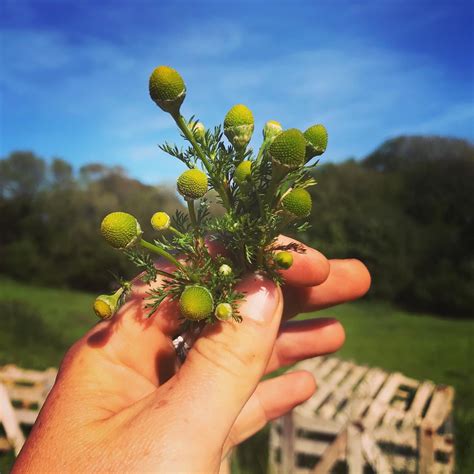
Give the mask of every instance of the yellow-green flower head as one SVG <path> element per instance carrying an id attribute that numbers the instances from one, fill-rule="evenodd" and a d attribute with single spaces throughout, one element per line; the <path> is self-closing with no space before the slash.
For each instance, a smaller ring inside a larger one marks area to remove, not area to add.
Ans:
<path id="1" fill-rule="evenodd" d="M 208 189 L 208 180 L 207 176 L 203 171 L 196 169 L 191 169 L 186 171 L 180 175 L 177 181 L 177 187 L 178 191 L 181 195 L 187 199 L 198 199 L 203 197 L 206 193 Z"/>
<path id="2" fill-rule="evenodd" d="M 149 80 L 149 90 L 150 96 L 155 103 L 166 112 L 173 113 L 177 113 L 178 112 L 186 94 L 186 86 L 180 74 L 173 68 L 166 66 L 158 66 L 152 73 Z"/>
<path id="3" fill-rule="evenodd" d="M 265 141 L 269 143 L 273 141 L 283 130 L 282 126 L 279 122 L 272 120 L 268 120 L 265 124 L 263 131 L 263 136 Z"/>
<path id="4" fill-rule="evenodd" d="M 152 216 L 151 220 L 151 224 L 154 229 L 158 231 L 162 231 L 167 230 L 170 226 L 170 224 L 171 220 L 169 215 L 165 212 L 159 211 L 161 212 L 157 212 Z"/>
<path id="5" fill-rule="evenodd" d="M 210 316 L 214 308 L 214 303 L 212 295 L 207 288 L 197 285 L 186 287 L 179 300 L 179 311 L 184 318 L 195 321 L 204 319 Z"/>
<path id="6" fill-rule="evenodd" d="M 253 114 L 249 108 L 242 104 L 237 104 L 228 111 L 224 120 L 224 134 L 236 150 L 243 150 L 248 144 L 252 136 L 254 128 L 254 119 Z"/>
<path id="7" fill-rule="evenodd" d="M 103 220 L 101 224 L 101 233 L 104 238 L 113 248 L 120 249 L 124 249 L 132 246 L 141 239 L 142 232 L 139 224 L 135 217 L 130 214 L 123 212 L 114 212 L 107 215 Z"/>
<path id="8" fill-rule="evenodd" d="M 288 269 L 292 266 L 293 262 L 293 256 L 291 252 L 287 251 L 280 251 L 274 255 L 274 260 L 277 265 L 281 268 L 284 269 Z"/>
<path id="9" fill-rule="evenodd" d="M 237 184 L 241 185 L 248 181 L 249 180 L 251 176 L 251 172 L 252 162 L 249 160 L 243 160 L 236 168 L 234 174 L 234 179 Z"/>
<path id="10" fill-rule="evenodd" d="M 312 202 L 311 197 L 309 193 L 306 189 L 296 188 L 291 191 L 282 198 L 282 206 L 285 210 L 289 214 L 294 217 L 299 218 L 307 217 L 311 212 L 312 206 Z"/>
<path id="11" fill-rule="evenodd" d="M 204 138 L 206 131 L 204 124 L 201 122 L 196 122 L 193 127 L 192 130 L 194 135 L 198 140 L 202 140 Z"/>
<path id="12" fill-rule="evenodd" d="M 289 169 L 297 169 L 305 163 L 306 147 L 306 140 L 302 132 L 296 129 L 288 129 L 288 130 L 281 132 L 273 141 L 269 148 L 269 153 L 273 161 Z"/>
<path id="13" fill-rule="evenodd" d="M 323 154 L 327 147 L 328 139 L 328 134 L 326 128 L 321 124 L 317 124 L 308 128 L 304 133 L 305 139 L 307 140 L 306 153 L 306 161 L 316 156 Z"/>
<path id="14" fill-rule="evenodd" d="M 232 306 L 228 303 L 219 303 L 216 307 L 214 314 L 215 314 L 216 318 L 222 321 L 225 321 L 231 318 L 233 313 Z"/>
<path id="15" fill-rule="evenodd" d="M 218 270 L 219 274 L 223 276 L 227 276 L 231 275 L 233 271 L 231 267 L 230 266 L 226 264 L 222 264 L 219 268 Z"/>
<path id="16" fill-rule="evenodd" d="M 120 298 L 125 289 L 121 288 L 112 295 L 101 295 L 96 298 L 93 304 L 93 309 L 97 316 L 101 319 L 110 319 L 115 313 L 119 307 Z"/>

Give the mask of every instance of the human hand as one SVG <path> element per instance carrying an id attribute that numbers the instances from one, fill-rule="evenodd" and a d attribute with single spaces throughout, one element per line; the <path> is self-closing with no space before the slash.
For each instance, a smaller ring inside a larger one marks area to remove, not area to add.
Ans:
<path id="1" fill-rule="evenodd" d="M 129 300 L 112 320 L 98 323 L 68 351 L 62 363 L 57 380 L 14 467 L 13 472 L 218 472 L 222 461 L 231 448 L 259 430 L 270 420 L 282 415 L 311 396 L 315 390 L 315 381 L 310 373 L 300 370 L 260 382 L 263 375 L 303 359 L 337 351 L 344 341 L 344 330 L 336 320 L 323 318 L 287 323 L 296 313 L 316 310 L 358 298 L 369 289 L 370 277 L 364 265 L 356 260 L 328 260 L 317 251 L 308 248 L 306 254 L 295 254 L 293 266 L 283 272 L 287 282 L 281 289 L 262 277 L 250 275 L 238 286 L 247 294 L 241 305 L 242 323 L 228 322 L 206 327 L 194 344 L 181 367 L 171 340 L 179 333 L 176 303 L 165 300 L 153 316 L 147 320 L 143 302 L 148 286 L 137 283 Z M 282 242 L 287 243 L 290 239 L 282 237 Z"/>

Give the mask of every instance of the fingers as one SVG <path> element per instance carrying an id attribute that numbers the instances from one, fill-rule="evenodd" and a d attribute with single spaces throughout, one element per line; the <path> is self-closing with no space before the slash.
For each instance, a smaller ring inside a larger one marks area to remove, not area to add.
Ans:
<path id="1" fill-rule="evenodd" d="M 270 358 L 265 372 L 269 373 L 282 367 L 288 366 L 305 359 L 332 353 L 340 349 L 345 341 L 345 333 L 341 324 L 335 319 L 324 318 L 301 321 L 288 322 L 283 324 L 278 335 Z"/>
<path id="2" fill-rule="evenodd" d="M 311 373 L 304 371 L 295 371 L 261 382 L 242 410 L 238 417 L 226 442 L 227 448 L 237 445 L 257 432 L 268 422 L 283 415 L 312 396 L 316 389 L 316 383 Z"/>
<path id="3" fill-rule="evenodd" d="M 159 306 L 153 314 L 149 315 L 150 310 L 146 306 L 148 302 L 148 291 L 162 283 L 162 277 L 160 276 L 149 286 L 138 280 L 133 286 L 132 292 L 125 304 L 110 321 L 103 322 L 94 327 L 86 336 L 85 345 L 90 349 L 99 351 L 114 361 L 119 363 L 141 375 L 157 386 L 163 383 L 173 375 L 177 366 L 176 354 L 170 337 L 179 331 L 177 303 L 167 298 Z M 173 266 L 160 263 L 159 268 L 169 271 L 173 270 Z"/>
<path id="4" fill-rule="evenodd" d="M 370 274 L 364 264 L 358 260 L 354 259 L 348 259 L 346 260 L 330 260 L 330 269 L 329 274 L 326 280 L 318 286 L 310 287 L 298 287 L 286 285 L 283 289 L 285 303 L 284 318 L 288 319 L 299 313 L 313 311 L 329 307 L 338 304 L 354 300 L 361 297 L 369 290 L 371 282 Z"/>
<path id="5" fill-rule="evenodd" d="M 182 412 L 187 414 L 188 426 L 200 427 L 212 425 L 214 429 L 207 434 L 213 443 L 222 444 L 226 438 L 238 414 L 255 389 L 266 368 L 279 327 L 282 313 L 282 299 L 280 290 L 275 284 L 259 275 L 252 275 L 239 284 L 238 289 L 246 294 L 245 299 L 241 304 L 240 311 L 243 318 L 242 323 L 228 322 L 206 327 L 193 346 L 176 377 L 175 396 L 181 400 Z"/>
<path id="6" fill-rule="evenodd" d="M 277 239 L 277 244 L 284 245 L 292 243 L 296 243 L 300 245 L 305 249 L 305 253 L 299 253 L 292 250 L 293 260 L 293 265 L 287 270 L 279 270 L 285 279 L 285 284 L 293 286 L 311 287 L 323 283 L 328 277 L 330 270 L 329 262 L 323 254 L 313 248 L 309 247 L 294 239 L 281 235 Z"/>
<path id="7" fill-rule="evenodd" d="M 277 240 L 276 245 L 287 245 L 292 243 L 296 243 L 304 249 L 304 253 L 295 252 L 290 250 L 293 256 L 293 263 L 290 269 L 286 270 L 279 270 L 285 279 L 286 284 L 298 286 L 311 286 L 318 285 L 325 281 L 329 273 L 329 262 L 323 254 L 316 250 L 303 244 L 296 240 L 286 236 L 280 235 Z M 211 255 L 215 256 L 227 254 L 224 244 L 220 241 L 207 238 L 206 243 Z"/>

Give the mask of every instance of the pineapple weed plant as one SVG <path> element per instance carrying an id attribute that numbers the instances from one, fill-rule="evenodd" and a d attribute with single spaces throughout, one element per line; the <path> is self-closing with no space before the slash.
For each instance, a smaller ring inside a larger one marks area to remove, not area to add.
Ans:
<path id="1" fill-rule="evenodd" d="M 149 92 L 153 101 L 175 121 L 188 145 L 184 150 L 166 143 L 160 147 L 163 151 L 184 163 L 189 169 L 181 174 L 177 180 L 177 190 L 187 203 L 188 213 L 177 211 L 172 219 L 166 212 L 157 211 L 151 218 L 151 224 L 157 235 L 153 242 L 144 241 L 140 224 L 133 215 L 122 212 L 113 212 L 104 218 L 101 225 L 101 234 L 111 246 L 121 251 L 143 272 L 139 278 L 150 285 L 147 298 L 148 317 L 154 313 L 166 297 L 177 300 L 184 331 L 201 328 L 204 324 L 232 319 L 240 322 L 238 303 L 246 296 L 236 290 L 236 285 L 245 273 L 260 272 L 280 285 L 284 279 L 278 270 L 290 268 L 293 261 L 292 252 L 304 252 L 304 248 L 296 243 L 282 245 L 277 243 L 277 236 L 285 230 L 301 231 L 309 227 L 305 219 L 310 215 L 312 204 L 307 188 L 316 184 L 309 171 L 317 164 L 308 165 L 309 160 L 325 152 L 327 144 L 327 132 L 324 126 L 319 124 L 309 127 L 304 133 L 294 128 L 283 130 L 281 124 L 271 120 L 266 123 L 263 130 L 263 142 L 256 156 L 248 146 L 254 130 L 254 118 L 250 109 L 240 103 L 229 110 L 222 126 L 206 130 L 202 123 L 192 117 L 187 121 L 179 112 L 186 95 L 185 82 L 177 71 L 167 66 L 159 66 L 153 71 L 149 80 Z M 121 286 L 113 295 L 101 295 L 94 302 L 94 311 L 102 319 L 110 319 L 125 301 L 131 290 L 131 282 L 121 282 Z M 212 189 L 217 195 L 217 199 L 226 211 L 222 216 L 210 216 L 206 193 Z M 225 255 L 212 256 L 206 243 L 213 239 L 225 243 Z M 165 271 L 154 265 L 154 256 L 160 256 L 173 264 L 174 270 Z M 159 286 L 150 286 L 159 276 L 163 278 Z M 228 139 L 229 145 L 224 142 L 223 135 Z"/>

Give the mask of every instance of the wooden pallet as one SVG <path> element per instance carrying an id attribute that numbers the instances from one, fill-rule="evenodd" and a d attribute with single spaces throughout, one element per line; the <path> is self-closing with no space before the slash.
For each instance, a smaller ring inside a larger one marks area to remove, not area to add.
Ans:
<path id="1" fill-rule="evenodd" d="M 421 382 L 407 377 L 398 372 L 390 374 L 378 368 L 371 368 L 335 358 L 316 358 L 299 363 L 295 368 L 307 370 L 314 374 L 318 382 L 318 389 L 312 398 L 272 424 L 270 432 L 269 466 L 271 473 L 326 474 L 339 462 L 346 464 L 350 473 L 362 474 L 365 465 L 369 465 L 378 473 L 387 474 L 396 471 L 411 473 L 450 473 L 454 471 L 454 451 L 452 417 L 453 388 L 435 384 L 429 381 Z"/>
<path id="2" fill-rule="evenodd" d="M 0 425 L 6 435 L 0 435 L 0 452 L 14 450 L 15 454 L 18 454 L 25 441 L 25 432 L 33 425 L 44 402 L 56 378 L 57 370 L 53 368 L 43 371 L 25 370 L 12 365 L 0 367 Z"/>

